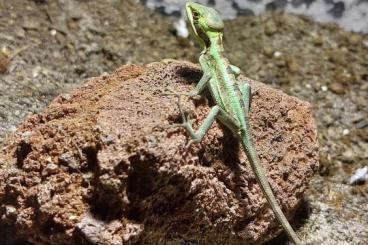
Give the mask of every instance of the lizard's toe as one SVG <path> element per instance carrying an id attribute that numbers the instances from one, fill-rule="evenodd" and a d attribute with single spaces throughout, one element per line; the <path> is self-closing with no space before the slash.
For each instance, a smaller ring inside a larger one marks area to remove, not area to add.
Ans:
<path id="1" fill-rule="evenodd" d="M 202 140 L 196 139 L 193 139 L 189 140 L 187 144 L 186 144 L 184 148 L 187 149 L 189 149 L 190 146 L 195 143 L 198 143 Z"/>

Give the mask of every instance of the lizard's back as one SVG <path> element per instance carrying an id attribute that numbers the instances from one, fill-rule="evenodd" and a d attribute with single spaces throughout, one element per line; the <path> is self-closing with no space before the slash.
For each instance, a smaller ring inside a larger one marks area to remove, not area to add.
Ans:
<path id="1" fill-rule="evenodd" d="M 209 83 L 209 89 L 217 105 L 218 105 L 228 113 L 243 126 L 245 123 L 245 115 L 244 108 L 241 102 L 241 94 L 238 88 L 237 83 L 235 76 L 231 70 L 230 63 L 226 57 L 224 57 L 223 53 L 216 50 L 210 50 L 205 54 L 205 58 L 210 68 L 211 72 L 211 79 Z"/>

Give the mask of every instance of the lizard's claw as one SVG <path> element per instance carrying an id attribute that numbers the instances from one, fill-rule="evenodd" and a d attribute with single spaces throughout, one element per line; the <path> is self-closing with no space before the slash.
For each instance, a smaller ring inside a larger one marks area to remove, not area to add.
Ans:
<path id="1" fill-rule="evenodd" d="M 168 125 L 162 126 L 160 127 L 169 129 L 172 128 L 181 128 L 188 129 L 190 127 L 191 123 L 190 123 L 187 121 L 183 123 L 176 123 Z"/>
<path id="2" fill-rule="evenodd" d="M 185 150 L 189 149 L 189 148 L 193 143 L 197 143 L 198 141 L 194 139 L 189 140 L 188 142 L 184 147 Z"/>
<path id="3" fill-rule="evenodd" d="M 168 93 L 164 93 L 161 95 L 173 95 L 177 97 L 177 103 L 182 120 L 182 123 L 177 123 L 165 126 L 162 126 L 162 128 L 175 128 L 180 127 L 186 129 L 186 131 L 190 133 L 190 135 L 195 135 L 193 131 L 192 124 L 194 120 L 191 116 L 192 112 L 191 110 L 188 114 L 188 112 L 184 112 L 184 111 L 181 106 L 181 97 L 184 96 L 195 97 L 193 96 L 199 95 L 194 91 L 187 93 L 182 93 L 176 92 L 168 88 L 166 89 L 170 92 Z M 195 139 L 190 139 L 187 144 L 183 145 L 182 149 L 188 149 L 192 143 L 199 142 L 199 141 Z"/>
<path id="4" fill-rule="evenodd" d="M 190 139 L 186 145 L 185 144 L 184 149 L 187 149 L 185 150 L 189 149 L 189 147 L 193 144 L 202 142 L 200 141 L 202 140 L 195 138 L 191 138 L 193 139 Z"/>
<path id="5" fill-rule="evenodd" d="M 191 131 L 193 122 L 194 122 L 194 119 L 190 116 L 192 116 L 193 111 L 188 111 L 184 113 L 183 112 L 182 117 L 183 123 L 181 123 L 182 127 L 186 128 L 188 130 L 186 131 Z"/>

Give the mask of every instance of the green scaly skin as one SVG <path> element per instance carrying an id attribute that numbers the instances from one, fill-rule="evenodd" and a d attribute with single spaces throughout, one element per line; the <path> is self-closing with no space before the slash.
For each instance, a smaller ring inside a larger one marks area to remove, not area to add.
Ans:
<path id="1" fill-rule="evenodd" d="M 184 127 L 192 137 L 187 146 L 194 142 L 200 142 L 212 124 L 216 119 L 229 128 L 242 145 L 259 184 L 265 196 L 277 219 L 286 232 L 289 238 L 297 245 L 302 244 L 287 220 L 276 200 L 269 184 L 266 178 L 265 172 L 261 166 L 260 161 L 251 138 L 250 128 L 248 118 L 248 114 L 251 95 L 250 86 L 245 82 L 238 83 L 235 78 L 239 75 L 240 69 L 231 65 L 224 55 L 222 40 L 224 24 L 217 11 L 211 8 L 192 2 L 186 2 L 186 9 L 189 21 L 196 37 L 203 48 L 199 60 L 203 72 L 203 76 L 198 83 L 193 91 L 185 94 L 173 93 L 179 97 L 179 107 L 184 123 L 179 125 Z M 199 95 L 206 87 L 209 91 L 216 105 L 211 109 L 210 113 L 196 132 L 192 128 L 191 123 L 185 116 L 180 107 L 180 95 L 194 96 Z"/>

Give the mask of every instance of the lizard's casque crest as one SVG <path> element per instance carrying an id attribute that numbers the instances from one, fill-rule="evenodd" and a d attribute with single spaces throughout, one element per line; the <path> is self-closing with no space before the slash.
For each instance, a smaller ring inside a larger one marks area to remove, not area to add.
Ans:
<path id="1" fill-rule="evenodd" d="M 218 32 L 223 30 L 224 26 L 224 24 L 218 12 L 212 8 L 207 7 L 193 2 L 187 2 L 186 5 L 186 11 L 193 30 L 198 37 L 201 33 L 212 32 Z"/>

